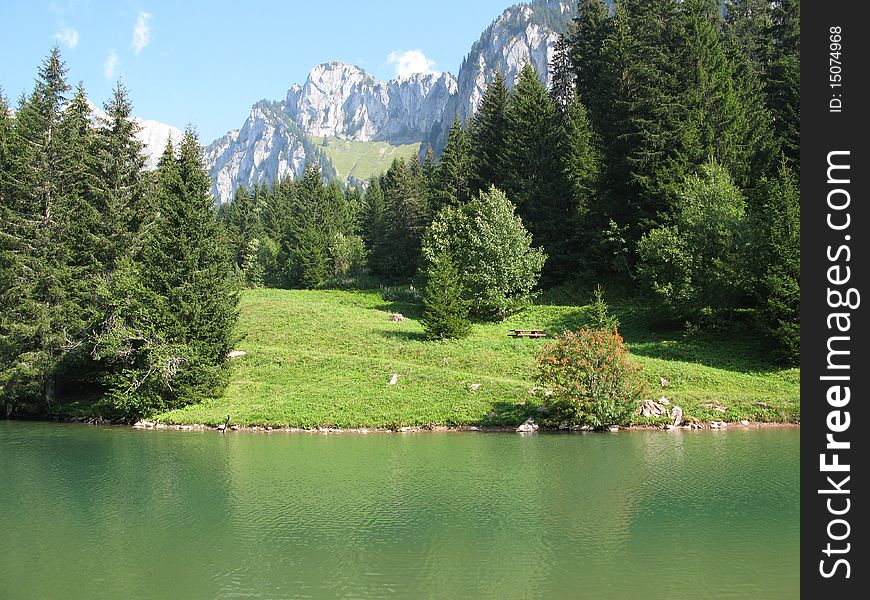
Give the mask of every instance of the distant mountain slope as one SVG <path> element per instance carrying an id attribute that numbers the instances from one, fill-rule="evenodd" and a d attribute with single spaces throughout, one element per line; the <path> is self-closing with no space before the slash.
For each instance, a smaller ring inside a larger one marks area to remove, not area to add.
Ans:
<path id="1" fill-rule="evenodd" d="M 418 143 L 399 145 L 394 145 L 384 141 L 370 142 L 350 140 L 333 137 L 318 137 L 310 136 L 310 138 L 332 163 L 340 179 L 351 183 L 362 182 L 371 177 L 387 170 L 394 159 L 399 158 L 407 160 L 416 157 L 419 147 Z"/>
<path id="2" fill-rule="evenodd" d="M 482 33 L 461 65 L 458 78 L 450 74 L 418 74 L 385 82 L 376 79 L 359 67 L 338 62 L 323 63 L 314 67 L 303 84 L 291 85 L 283 101 L 262 101 L 255 104 L 243 126 L 212 142 L 206 149 L 206 161 L 214 182 L 213 192 L 220 202 L 230 202 L 236 187 L 273 182 L 286 177 L 297 178 L 309 162 L 319 163 L 328 177 L 363 179 L 389 166 L 388 155 L 413 156 L 412 150 L 422 152 L 427 143 L 440 152 L 446 132 L 455 115 L 466 120 L 476 109 L 496 69 L 501 69 L 511 86 L 524 63 L 531 62 L 549 85 L 548 67 L 559 33 L 565 30 L 573 15 L 571 2 L 557 0 L 537 0 L 509 7 Z M 354 144 L 329 144 L 330 139 L 350 141 Z"/>

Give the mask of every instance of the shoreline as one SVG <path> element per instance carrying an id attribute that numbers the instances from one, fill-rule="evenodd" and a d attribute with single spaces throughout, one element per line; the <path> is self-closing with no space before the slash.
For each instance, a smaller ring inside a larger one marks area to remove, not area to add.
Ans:
<path id="1" fill-rule="evenodd" d="M 39 419 L 17 418 L 6 420 L 48 423 L 62 423 L 109 427 L 124 427 L 130 429 L 144 430 L 218 432 L 320 434 L 349 434 L 364 435 L 368 434 L 427 433 L 519 433 L 523 434 L 544 433 L 574 434 L 643 431 L 704 431 L 743 430 L 781 428 L 800 428 L 800 422 L 746 421 L 726 422 L 722 421 L 700 422 L 693 422 L 678 426 L 668 424 L 660 425 L 633 425 L 613 427 L 597 430 L 586 427 L 563 427 L 559 428 L 539 426 L 534 431 L 524 431 L 512 426 L 482 426 L 470 425 L 456 426 L 436 425 L 410 426 L 397 428 L 363 427 L 346 428 L 326 427 L 305 428 L 301 427 L 276 427 L 265 425 L 243 425 L 231 424 L 225 427 L 202 424 L 187 424 L 161 423 L 156 421 L 140 420 L 132 424 L 127 421 L 100 419 L 68 418 Z"/>

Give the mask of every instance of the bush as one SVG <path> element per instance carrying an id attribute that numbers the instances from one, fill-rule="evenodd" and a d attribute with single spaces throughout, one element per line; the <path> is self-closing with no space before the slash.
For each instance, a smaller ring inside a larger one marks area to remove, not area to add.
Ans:
<path id="1" fill-rule="evenodd" d="M 639 375 L 640 369 L 629 361 L 622 337 L 614 331 L 583 328 L 576 332 L 566 332 L 557 336 L 539 351 L 536 362 L 538 379 L 547 389 L 549 395 L 545 396 L 545 406 L 551 410 L 549 420 L 554 424 L 586 425 L 598 428 L 628 423 L 644 392 L 644 385 Z"/>
<path id="2" fill-rule="evenodd" d="M 747 239 L 747 226 L 745 216 L 745 200 L 726 170 L 715 163 L 711 162 L 702 166 L 698 175 L 689 177 L 679 186 L 673 226 L 653 229 L 639 241 L 637 248 L 639 258 L 638 273 L 641 280 L 675 316 L 697 321 L 706 315 L 738 308 L 742 305 L 747 285 L 747 276 L 741 264 L 741 250 Z"/>
<path id="3" fill-rule="evenodd" d="M 445 253 L 441 253 L 433 260 L 427 273 L 427 280 L 423 295 L 424 310 L 422 319 L 427 339 L 432 340 L 464 337 L 469 332 L 471 324 L 468 318 L 468 302 L 463 299 L 463 291 L 458 271 Z"/>
<path id="4" fill-rule="evenodd" d="M 445 253 L 458 270 L 461 283 L 471 304 L 471 313 L 485 319 L 501 319 L 527 305 L 535 295 L 533 288 L 537 285 L 546 256 L 541 248 L 532 248 L 530 235 L 515 212 L 515 207 L 500 190 L 491 188 L 460 207 L 445 207 L 440 211 L 423 236 L 421 269 L 425 274 L 437 255 Z"/>

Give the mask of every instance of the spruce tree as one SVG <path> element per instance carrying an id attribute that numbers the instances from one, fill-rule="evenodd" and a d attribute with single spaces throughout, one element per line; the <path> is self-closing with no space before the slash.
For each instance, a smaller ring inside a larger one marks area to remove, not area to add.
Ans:
<path id="1" fill-rule="evenodd" d="M 800 168 L 800 0 L 778 0 L 772 3 L 771 26 L 767 36 L 771 39 L 768 75 L 766 79 L 766 90 L 769 108 L 772 114 L 774 132 L 779 144 L 780 152 L 789 160 L 789 165 L 799 173 Z"/>
<path id="2" fill-rule="evenodd" d="M 757 296 L 762 324 L 775 345 L 775 356 L 788 365 L 798 365 L 800 355 L 800 191 L 797 178 L 784 159 L 776 176 L 761 183 L 759 193 L 763 198 L 757 211 L 752 215 L 755 243 L 748 247 L 749 253 L 745 262 L 747 271 L 758 273 Z"/>
<path id="3" fill-rule="evenodd" d="M 363 198 L 364 202 L 362 221 L 363 236 L 368 258 L 369 271 L 377 277 L 383 278 L 388 274 L 390 249 L 388 237 L 388 218 L 384 196 L 379 177 L 373 177 L 370 181 Z"/>
<path id="4" fill-rule="evenodd" d="M 397 281 L 409 279 L 416 273 L 420 250 L 420 239 L 429 219 L 429 210 L 415 185 L 409 168 L 403 159 L 397 157 L 383 177 L 382 182 L 387 219 L 386 224 L 386 238 L 389 248 L 383 268 L 386 278 Z"/>
<path id="5" fill-rule="evenodd" d="M 610 32 L 609 10 L 604 0 L 579 0 L 577 9 L 577 13 L 569 27 L 566 36 L 569 48 L 569 56 L 575 75 L 576 94 L 589 111 L 590 118 L 596 131 L 600 133 L 604 132 L 612 104 L 608 87 L 613 66 L 609 64 L 605 52 L 605 45 Z"/>
<path id="6" fill-rule="evenodd" d="M 435 340 L 465 337 L 470 330 L 471 324 L 468 318 L 469 304 L 463 297 L 464 292 L 459 274 L 447 253 L 441 252 L 431 260 L 425 275 L 426 282 L 423 294 L 423 312 L 422 321 L 427 339 Z"/>
<path id="7" fill-rule="evenodd" d="M 448 133 L 444 148 L 435 172 L 435 181 L 432 192 L 432 204 L 430 208 L 431 213 L 435 215 L 443 206 L 454 206 L 467 202 L 470 197 L 470 182 L 472 174 L 472 167 L 469 140 L 457 115 Z"/>
<path id="8" fill-rule="evenodd" d="M 65 79 L 66 70 L 56 46 L 40 67 L 35 87 L 30 96 L 21 101 L 12 128 L 3 197 L 5 218 L 2 248 L 4 279 L 0 284 L 0 303 L 4 308 L 0 317 L 0 391 L 8 406 L 42 401 L 48 411 L 56 394 L 56 371 L 67 349 L 74 324 L 66 322 L 71 310 L 66 285 L 70 278 L 66 253 L 68 249 L 62 241 L 70 216 L 66 210 L 63 196 L 67 165 L 61 123 L 69 89 Z"/>
<path id="9" fill-rule="evenodd" d="M 505 177 L 505 193 L 516 204 L 518 213 L 537 244 L 542 245 L 550 257 L 545 274 L 553 280 L 561 280 L 569 274 L 576 251 L 572 246 L 575 239 L 576 210 L 573 205 L 571 187 L 567 180 L 564 165 L 564 129 L 561 116 L 538 75 L 530 64 L 526 64 L 521 71 L 516 85 L 509 100 L 507 114 L 507 171 Z"/>
<path id="10" fill-rule="evenodd" d="M 551 84 L 550 93 L 560 113 L 566 115 L 575 97 L 576 83 L 576 76 L 572 65 L 570 45 L 567 36 L 562 33 L 558 39 L 554 49 L 554 55 L 550 65 Z"/>
<path id="11" fill-rule="evenodd" d="M 506 113 L 509 93 L 503 74 L 498 68 L 488 86 L 477 111 L 472 118 L 468 134 L 470 154 L 472 166 L 471 187 L 474 191 L 487 190 L 491 184 L 501 189 L 504 185 L 506 145 L 507 117 Z"/>
<path id="12" fill-rule="evenodd" d="M 125 254 L 119 257 L 105 293 L 108 300 L 106 324 L 95 347 L 95 354 L 106 367 L 105 384 L 108 390 L 104 403 L 107 407 L 131 416 L 146 415 L 154 411 L 178 406 L 218 393 L 227 379 L 224 367 L 227 354 L 235 341 L 238 298 L 232 260 L 215 213 L 210 181 L 202 161 L 202 151 L 195 133 L 188 128 L 176 154 L 169 142 L 159 162 L 156 174 L 155 217 L 142 232 L 145 238 L 138 255 Z"/>
<path id="13" fill-rule="evenodd" d="M 105 248 L 100 259 L 110 272 L 117 260 L 142 246 L 140 232 L 145 224 L 154 218 L 154 209 L 148 203 L 149 198 L 145 179 L 142 174 L 145 165 L 144 146 L 136 136 L 140 129 L 133 118 L 133 110 L 127 89 L 119 82 L 114 87 L 112 98 L 104 104 L 105 116 L 101 118 L 97 134 L 97 162 L 99 187 L 96 191 L 98 206 L 103 217 L 102 234 L 105 238 Z"/>

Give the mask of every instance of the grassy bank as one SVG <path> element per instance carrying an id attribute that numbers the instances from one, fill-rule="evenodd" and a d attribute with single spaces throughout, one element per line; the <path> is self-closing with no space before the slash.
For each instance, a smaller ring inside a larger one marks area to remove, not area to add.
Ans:
<path id="1" fill-rule="evenodd" d="M 377 292 L 259 290 L 243 293 L 239 328 L 245 337 L 238 348 L 248 354 L 234 361 L 231 382 L 223 397 L 156 416 L 161 422 L 218 424 L 227 418 L 240 425 L 364 427 L 393 427 L 427 425 L 515 425 L 537 412 L 537 399 L 529 392 L 534 385 L 534 353 L 546 340 L 515 339 L 506 335 L 511 328 L 542 328 L 552 332 L 580 326 L 588 316 L 586 307 L 545 305 L 532 307 L 500 324 L 476 324 L 468 338 L 449 342 L 425 342 L 417 305 L 385 302 Z M 657 398 L 663 394 L 682 407 L 686 415 L 702 420 L 798 421 L 800 417 L 798 369 L 779 369 L 770 364 L 762 347 L 745 333 L 687 338 L 679 331 L 661 333 L 649 329 L 646 312 L 635 305 L 614 303 L 610 307 L 622 323 L 621 329 L 650 386 L 650 397 Z M 399 311 L 407 317 L 403 322 L 391 322 L 387 315 Z M 670 380 L 667 388 L 660 389 L 660 377 Z M 399 376 L 394 386 L 388 383 L 394 374 Z"/>

